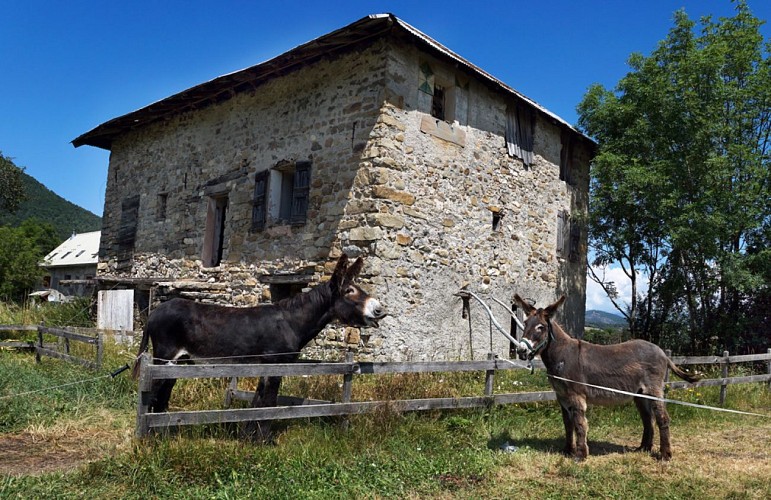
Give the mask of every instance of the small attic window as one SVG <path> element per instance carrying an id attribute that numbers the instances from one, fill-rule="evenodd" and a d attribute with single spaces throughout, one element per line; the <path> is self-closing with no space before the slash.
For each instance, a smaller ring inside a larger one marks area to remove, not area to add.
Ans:
<path id="1" fill-rule="evenodd" d="M 168 193 L 159 193 L 157 200 L 157 207 L 156 220 L 165 220 L 167 216 L 167 211 Z"/>
<path id="2" fill-rule="evenodd" d="M 76 255 L 75 257 L 79 257 L 86 251 L 84 250 L 80 250 Z"/>
<path id="3" fill-rule="evenodd" d="M 60 258 L 60 259 L 64 259 L 65 258 L 71 254 L 71 252 L 67 252 L 63 254 Z"/>
<path id="4" fill-rule="evenodd" d="M 432 100 L 431 115 L 436 118 L 441 120 L 445 120 L 446 114 L 445 88 L 439 85 L 435 85 Z"/>
<path id="5" fill-rule="evenodd" d="M 495 233 L 501 230 L 501 223 L 504 216 L 506 212 L 504 208 L 497 206 L 488 206 L 488 210 L 492 213 L 492 229 Z"/>
<path id="6" fill-rule="evenodd" d="M 504 216 L 500 213 L 493 212 L 492 217 L 492 227 L 493 231 L 497 231 L 500 230 L 500 224 L 503 217 Z"/>

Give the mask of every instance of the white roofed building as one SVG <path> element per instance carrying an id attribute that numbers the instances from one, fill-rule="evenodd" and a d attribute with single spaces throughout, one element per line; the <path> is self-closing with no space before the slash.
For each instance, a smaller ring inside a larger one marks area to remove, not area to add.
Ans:
<path id="1" fill-rule="evenodd" d="M 96 231 L 86 233 L 74 234 L 45 257 L 41 265 L 47 269 L 49 274 L 44 281 L 47 288 L 57 290 L 67 296 L 84 296 L 93 292 L 95 283 L 94 278 L 96 273 L 101 232 Z"/>

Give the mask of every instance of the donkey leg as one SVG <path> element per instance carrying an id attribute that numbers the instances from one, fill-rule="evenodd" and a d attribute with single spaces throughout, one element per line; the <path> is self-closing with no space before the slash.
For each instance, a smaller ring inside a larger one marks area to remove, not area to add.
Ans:
<path id="1" fill-rule="evenodd" d="M 270 407 L 275 407 L 281 382 L 281 377 L 261 377 L 251 405 L 253 408 Z M 267 420 L 256 421 L 248 422 L 244 430 L 245 437 L 262 442 L 269 442 L 271 438 L 271 425 L 272 421 Z"/>
<path id="2" fill-rule="evenodd" d="M 671 459 L 672 454 L 670 442 L 670 418 L 666 409 L 665 403 L 660 401 L 654 401 L 652 405 L 657 425 L 659 429 L 660 439 L 660 451 L 662 460 L 667 461 Z"/>
<path id="3" fill-rule="evenodd" d="M 635 398 L 634 400 L 643 424 L 643 434 L 641 444 L 638 450 L 649 452 L 652 450 L 654 433 L 653 424 L 653 416 L 651 408 L 651 401 L 643 398 Z"/>
<path id="4" fill-rule="evenodd" d="M 589 451 L 587 443 L 588 426 L 588 422 L 586 418 L 586 402 L 581 400 L 576 402 L 576 403 L 572 410 L 575 427 L 576 437 L 576 448 L 575 459 L 578 461 L 584 460 L 589 455 Z"/>
<path id="5" fill-rule="evenodd" d="M 565 431 L 566 439 L 565 447 L 563 453 L 568 456 L 573 456 L 575 452 L 574 425 L 570 410 L 565 408 L 560 402 L 560 405 Z"/>
<path id="6" fill-rule="evenodd" d="M 160 413 L 168 411 L 168 405 L 172 390 L 176 382 L 176 379 L 167 379 L 153 382 L 153 385 L 149 407 L 149 411 L 153 413 Z"/>

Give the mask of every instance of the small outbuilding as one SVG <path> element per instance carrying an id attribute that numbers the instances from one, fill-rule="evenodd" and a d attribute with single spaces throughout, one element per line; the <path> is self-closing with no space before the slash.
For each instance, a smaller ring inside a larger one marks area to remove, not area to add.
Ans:
<path id="1" fill-rule="evenodd" d="M 87 296 L 94 293 L 101 231 L 74 234 L 46 256 L 41 264 L 49 273 L 44 278 L 45 287 L 61 293 L 59 294 L 48 294 L 49 300 L 60 295 L 69 296 Z"/>

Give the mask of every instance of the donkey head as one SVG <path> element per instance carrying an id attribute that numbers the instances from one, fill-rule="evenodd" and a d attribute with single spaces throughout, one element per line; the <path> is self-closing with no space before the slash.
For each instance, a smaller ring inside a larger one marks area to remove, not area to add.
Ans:
<path id="1" fill-rule="evenodd" d="M 334 299 L 333 311 L 336 319 L 349 326 L 361 327 L 378 326 L 378 321 L 386 316 L 384 309 L 378 300 L 368 294 L 353 282 L 361 271 L 364 263 L 360 256 L 352 265 L 348 266 L 348 256 L 344 254 L 339 258 L 334 271 L 330 283 Z"/>
<path id="2" fill-rule="evenodd" d="M 548 346 L 553 337 L 553 332 L 551 324 L 551 317 L 558 307 L 562 305 L 566 298 L 564 294 L 558 301 L 545 308 L 536 308 L 515 294 L 514 301 L 524 310 L 527 315 L 524 324 L 524 332 L 521 340 L 525 347 L 517 350 L 520 359 L 525 360 L 531 360 Z"/>

